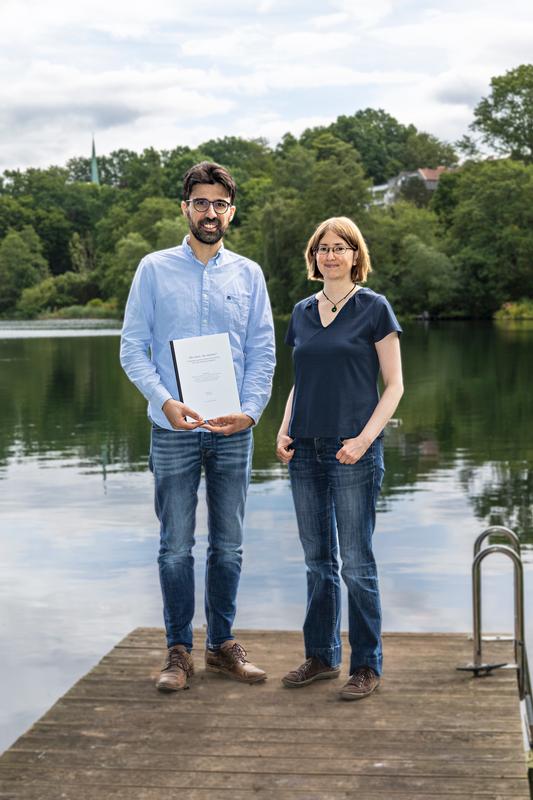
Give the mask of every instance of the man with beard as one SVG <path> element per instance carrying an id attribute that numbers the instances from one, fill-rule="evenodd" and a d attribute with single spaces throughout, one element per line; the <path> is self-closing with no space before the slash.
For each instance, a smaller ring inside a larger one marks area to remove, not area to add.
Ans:
<path id="1" fill-rule="evenodd" d="M 198 490 L 202 466 L 205 473 L 208 514 L 208 542 L 205 579 L 205 610 L 207 621 L 206 669 L 249 684 L 264 680 L 267 673 L 247 661 L 245 649 L 234 639 L 232 632 L 241 567 L 244 507 L 250 475 L 253 444 L 251 427 L 256 424 L 269 399 L 275 360 L 272 316 L 263 273 L 257 264 L 224 248 L 222 238 L 234 215 L 235 182 L 226 169 L 215 163 L 203 162 L 192 167 L 184 176 L 182 210 L 191 231 L 179 246 L 147 255 L 139 264 L 127 302 L 121 341 L 121 364 L 130 379 L 147 399 L 152 430 L 150 465 L 155 481 L 155 508 L 160 524 L 159 570 L 168 650 L 167 658 L 156 685 L 161 692 L 186 688 L 194 669 L 191 653 L 194 606 L 194 561 L 192 553 Z M 207 422 L 180 400 L 169 344 L 170 340 L 228 332 L 242 410 Z"/>

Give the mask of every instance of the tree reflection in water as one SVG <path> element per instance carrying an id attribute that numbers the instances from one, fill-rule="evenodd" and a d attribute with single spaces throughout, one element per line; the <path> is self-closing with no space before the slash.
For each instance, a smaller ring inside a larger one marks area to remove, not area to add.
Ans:
<path id="1" fill-rule="evenodd" d="M 387 430 L 386 475 L 380 506 L 384 512 L 393 508 L 394 498 L 414 491 L 446 470 L 459 470 L 459 487 L 465 492 L 481 525 L 500 523 L 517 529 L 525 543 L 533 544 L 532 494 L 533 418 L 530 405 L 533 380 L 529 365 L 533 333 L 533 325 L 498 326 L 491 323 L 464 323 L 406 324 L 402 343 L 406 391 L 396 416 L 401 424 Z M 144 399 L 125 377 L 118 363 L 119 336 L 88 336 L 79 334 L 70 338 L 47 337 L 0 339 L 1 378 L 0 383 L 0 479 L 13 458 L 76 459 L 87 469 L 101 469 L 105 478 L 106 472 L 147 470 L 149 435 Z M 254 483 L 286 478 L 286 470 L 274 459 L 274 440 L 292 379 L 291 351 L 282 343 L 287 322 L 277 321 L 278 362 L 272 398 L 255 433 Z"/>

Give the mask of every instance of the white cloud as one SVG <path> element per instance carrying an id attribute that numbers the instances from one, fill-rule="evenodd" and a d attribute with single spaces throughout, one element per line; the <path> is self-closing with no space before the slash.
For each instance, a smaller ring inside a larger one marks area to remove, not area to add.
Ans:
<path id="1" fill-rule="evenodd" d="M 170 147 L 180 144 L 198 144 L 203 136 L 262 135 L 275 140 L 289 129 L 297 135 L 303 119 L 327 122 L 365 107 L 383 108 L 406 124 L 410 122 L 442 138 L 456 139 L 466 132 L 475 105 L 488 90 L 491 77 L 530 60 L 530 43 L 533 38 L 533 17 L 525 0 L 509 0 L 504 9 L 494 0 L 472 0 L 464 10 L 457 0 L 436 0 L 432 9 L 408 2 L 379 0 L 367 5 L 349 0 L 297 0 L 289 6 L 280 0 L 260 0 L 251 7 L 242 0 L 228 0 L 223 9 L 199 9 L 191 4 L 176 6 L 174 0 L 85 0 L 68 6 L 65 1 L 7 0 L 3 8 L 0 67 L 0 169 L 62 161 L 84 150 L 92 128 L 104 147 Z"/>
<path id="2" fill-rule="evenodd" d="M 389 15 L 393 9 L 393 3 L 389 0 L 372 0 L 372 2 L 361 2 L 361 0 L 333 0 L 330 4 L 332 8 L 344 14 L 353 22 L 362 28 L 368 28 L 374 26 Z"/>
<path id="3" fill-rule="evenodd" d="M 182 56 L 193 58 L 207 57 L 215 60 L 217 64 L 227 62 L 240 63 L 244 72 L 259 58 L 269 51 L 270 41 L 267 31 L 258 26 L 243 25 L 236 29 L 224 33 L 223 39 L 218 32 L 210 36 L 203 35 L 184 39 L 181 45 Z"/>
<path id="4" fill-rule="evenodd" d="M 279 141 L 285 133 L 289 132 L 298 137 L 306 128 L 325 125 L 329 124 L 331 120 L 328 116 L 314 115 L 287 118 L 273 113 L 265 113 L 258 116 L 245 116 L 238 119 L 236 125 L 237 134 L 246 138 L 253 138 L 260 135 L 274 142 Z"/>
<path id="5" fill-rule="evenodd" d="M 75 68 L 38 61 L 25 73 L 3 88 L 2 99 L 8 124 L 31 125 L 37 120 L 46 119 L 60 123 L 69 118 L 79 118 L 86 122 L 91 122 L 103 129 L 129 123 L 133 120 L 144 117 L 148 119 L 167 116 L 171 108 L 173 116 L 190 119 L 228 112 L 234 105 L 231 100 L 191 87 L 183 86 L 187 81 L 177 70 L 137 69 L 128 68 L 115 71 L 83 72 Z"/>
<path id="6" fill-rule="evenodd" d="M 333 64 L 329 65 L 315 64 L 308 67 L 296 65 L 288 72 L 284 66 L 267 66 L 237 80 L 234 87 L 253 94 L 264 94 L 274 90 L 313 90 L 326 87 L 336 88 L 357 87 L 376 85 L 395 85 L 409 83 L 418 80 L 421 76 L 415 73 L 399 72 L 364 72 Z"/>
<path id="7" fill-rule="evenodd" d="M 339 52 L 348 47 L 354 45 L 355 41 L 353 34 L 340 32 L 335 34 L 333 38 L 331 34 L 327 36 L 314 32 L 304 32 L 298 31 L 280 34 L 273 42 L 273 51 L 280 52 L 291 59 L 295 56 L 306 55 L 311 58 L 330 59 L 333 50 L 337 58 Z"/>
<path id="8" fill-rule="evenodd" d="M 316 29 L 324 29 L 341 26 L 348 22 L 350 18 L 348 14 L 340 12 L 341 13 L 335 13 L 317 16 L 311 19 L 310 22 L 311 26 Z"/>

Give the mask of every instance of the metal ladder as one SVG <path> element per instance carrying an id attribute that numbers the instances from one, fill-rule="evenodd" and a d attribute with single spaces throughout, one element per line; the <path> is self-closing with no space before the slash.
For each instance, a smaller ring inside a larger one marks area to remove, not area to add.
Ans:
<path id="1" fill-rule="evenodd" d="M 533 703 L 524 632 L 524 612 L 523 569 L 519 537 L 511 530 L 502 526 L 491 526 L 481 533 L 475 541 L 473 552 L 472 577 L 473 627 L 473 662 L 456 669 L 463 671 L 471 671 L 476 678 L 487 674 L 496 669 L 516 669 L 519 697 L 523 704 L 523 715 L 530 748 L 533 748 Z M 514 635 L 496 636 L 482 635 L 481 605 L 481 566 L 483 559 L 495 553 L 501 553 L 512 560 L 514 568 Z M 482 644 L 488 641 L 514 641 L 514 663 L 483 663 Z M 507 538 L 511 545 L 492 545 L 482 548 L 484 541 L 494 534 Z"/>

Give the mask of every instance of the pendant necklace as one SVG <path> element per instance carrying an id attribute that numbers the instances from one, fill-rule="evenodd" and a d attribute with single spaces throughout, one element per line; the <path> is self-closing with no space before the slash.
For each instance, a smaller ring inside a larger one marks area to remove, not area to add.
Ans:
<path id="1" fill-rule="evenodd" d="M 328 297 L 323 288 L 322 291 L 324 296 L 329 302 L 333 304 L 331 310 L 333 312 L 337 312 L 338 308 L 337 309 L 338 304 L 348 297 L 348 295 L 352 292 L 355 287 L 355 283 L 344 297 L 339 300 L 340 301 L 335 302 L 333 301 Z"/>

